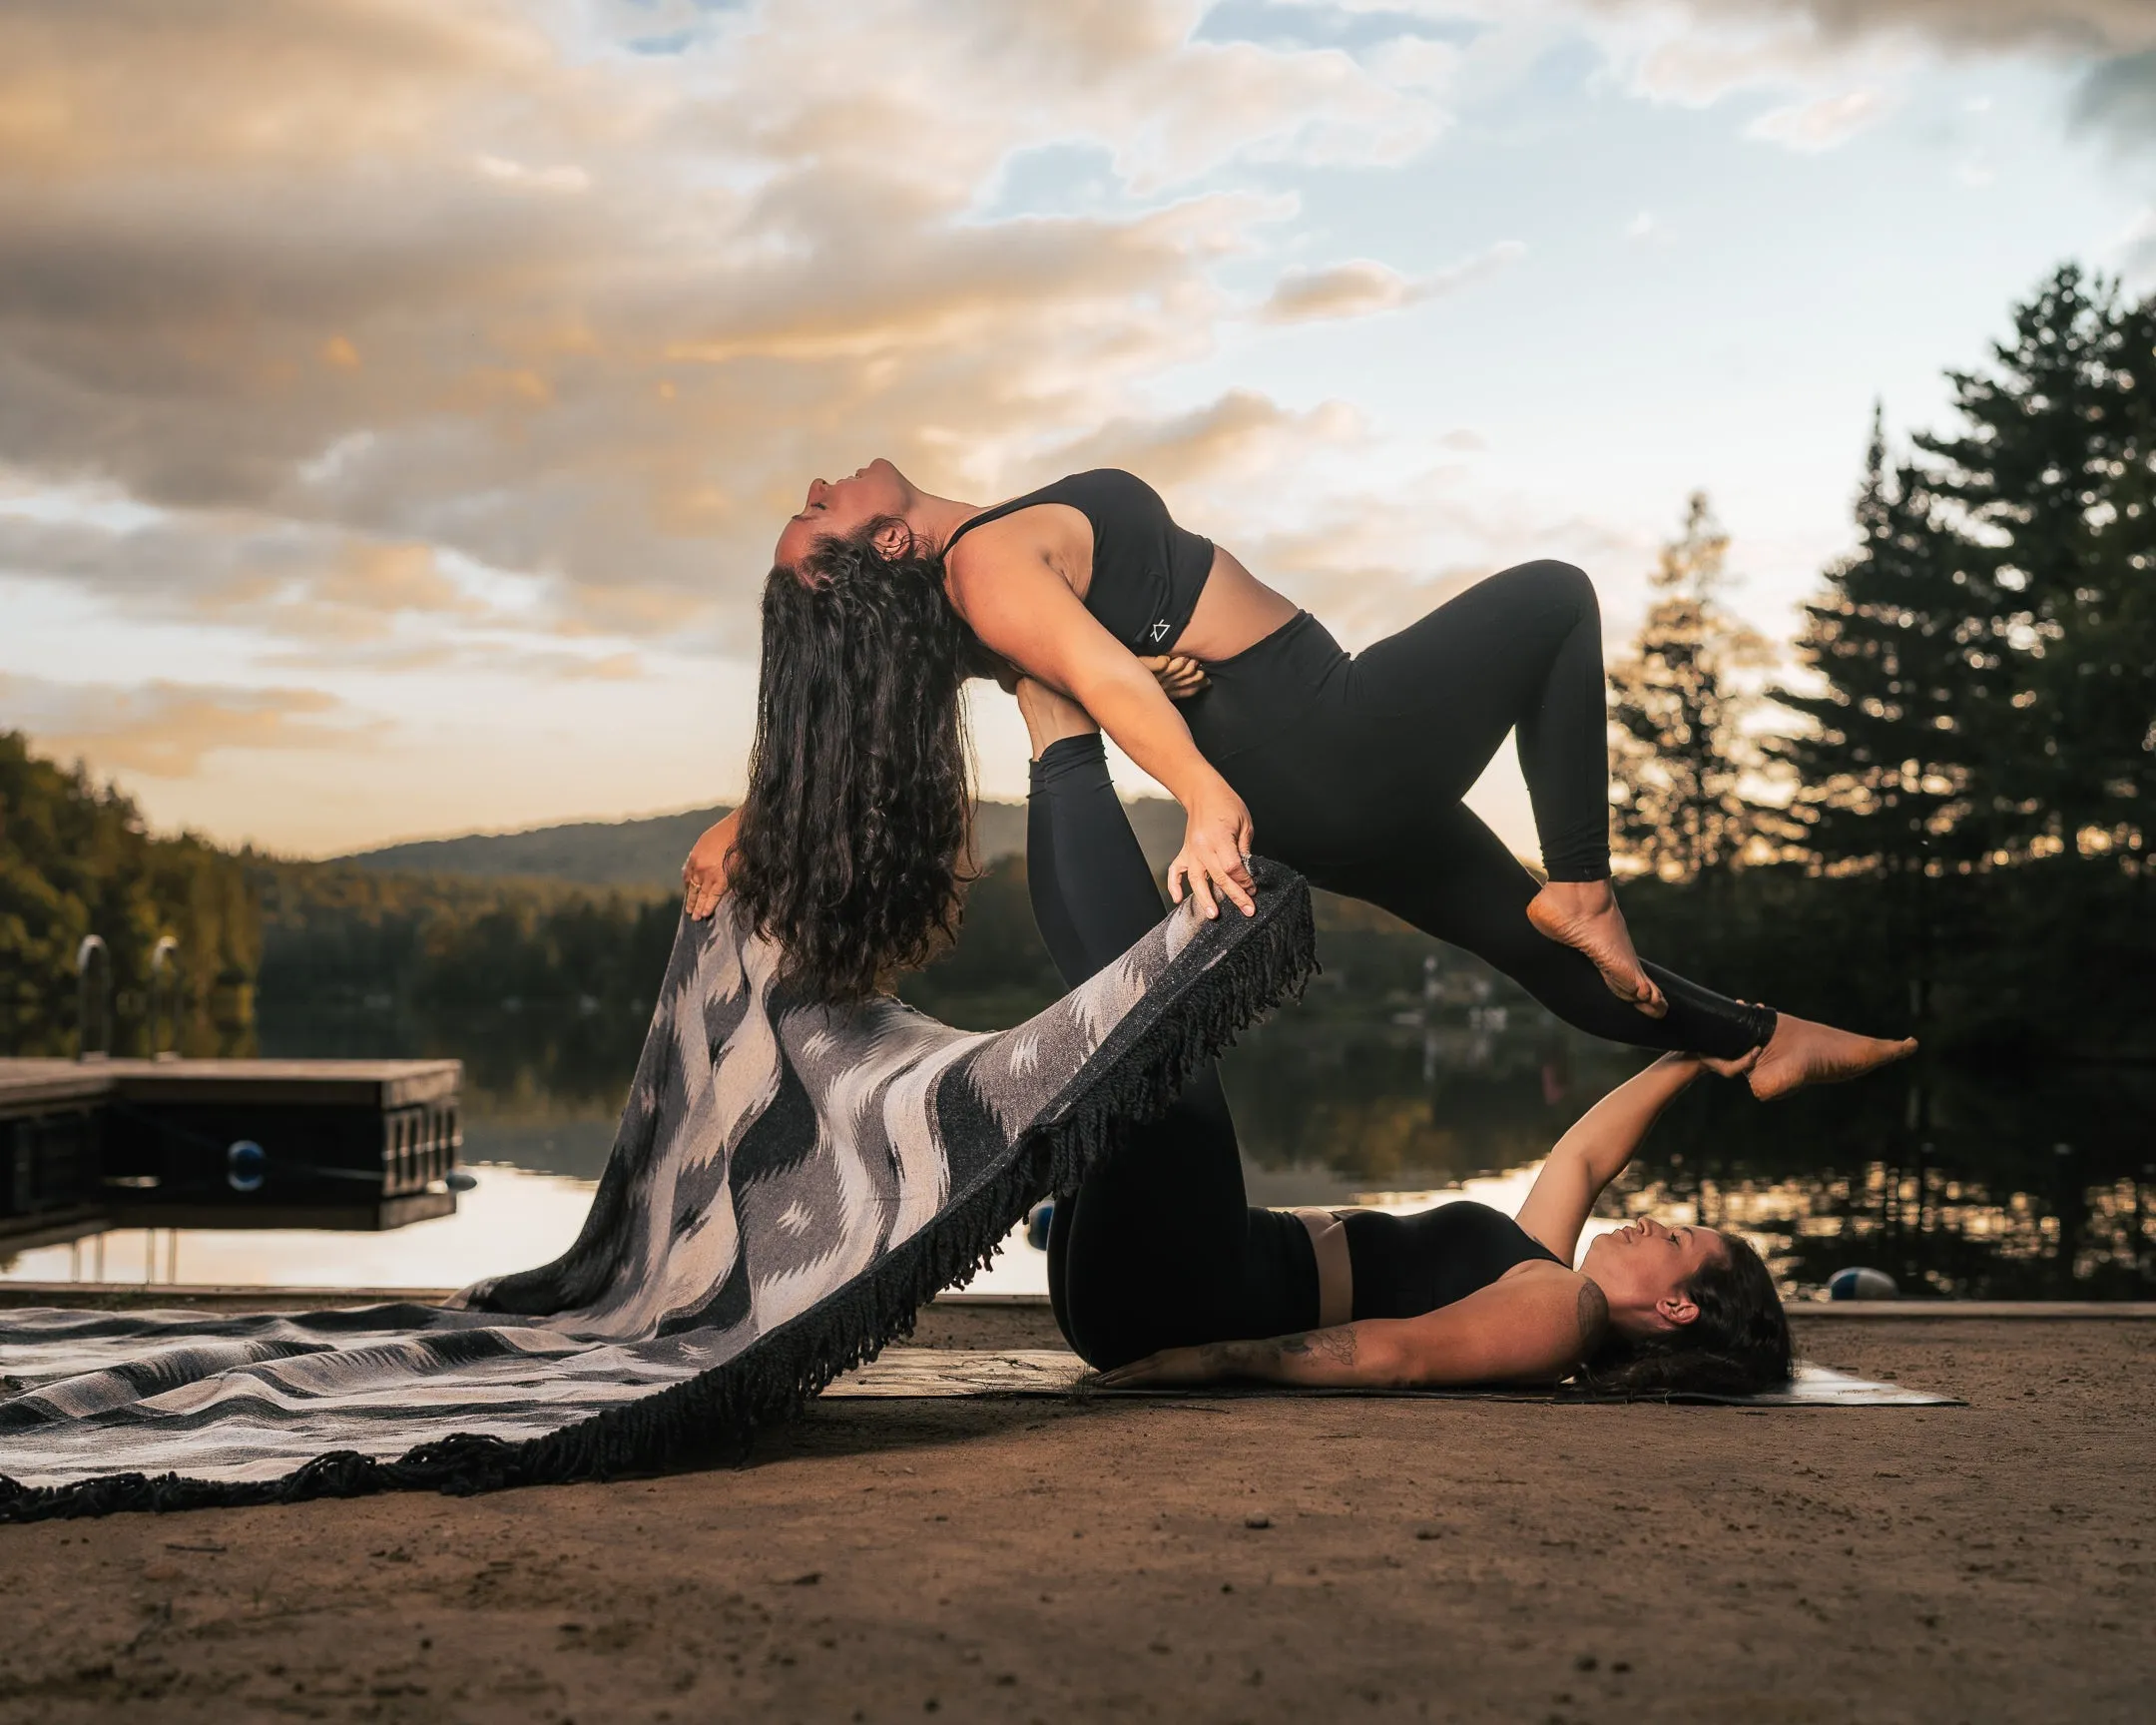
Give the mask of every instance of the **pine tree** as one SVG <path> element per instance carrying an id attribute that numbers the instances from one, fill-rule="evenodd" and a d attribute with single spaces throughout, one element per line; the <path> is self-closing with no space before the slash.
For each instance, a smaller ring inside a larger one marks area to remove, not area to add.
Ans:
<path id="1" fill-rule="evenodd" d="M 1727 584 L 1728 536 L 1715 520 L 1704 493 L 1690 498 L 1683 534 L 1665 546 L 1651 584 L 1661 595 L 1650 608 L 1632 657 L 1613 667 L 1611 709 L 1616 761 L 1614 849 L 1617 856 L 1667 880 L 1686 879 L 1742 861 L 1761 861 L 1774 855 L 1782 826 L 1773 812 L 1749 799 L 1747 780 L 1766 764 L 1745 723 L 1761 704 L 1736 674 L 1765 665 L 1770 652 L 1763 638 L 1733 617 L 1716 597 Z"/>
<path id="2" fill-rule="evenodd" d="M 1801 827 L 1805 852 L 1830 871 L 1935 872 L 1966 865 L 1985 841 L 1967 827 L 1975 747 L 2002 676 L 1984 557 L 1937 519 L 1937 504 L 1921 471 L 1905 463 L 1888 472 L 1883 423 L 1877 413 L 1857 508 L 1860 548 L 1826 572 L 1827 592 L 1806 607 L 1796 652 L 1821 685 L 1816 691 L 1776 690 L 1776 702 L 1809 722 L 1803 730 L 1768 745 L 1799 782 L 1789 811 Z"/>
<path id="3" fill-rule="evenodd" d="M 2110 855 L 2131 870 L 2146 870 L 2156 830 L 2156 293 L 2117 312 L 2110 395 L 2099 423 L 2103 489 L 2086 514 L 2090 537 L 2058 649 L 2045 655 L 2045 694 L 2072 746 L 2059 762 L 2061 825 L 2084 853 Z"/>
<path id="4" fill-rule="evenodd" d="M 2145 337 L 2134 351 L 2131 329 L 2147 330 L 2146 308 L 2122 308 L 2115 287 L 2067 265 L 2013 314 L 2013 335 L 1994 347 L 1991 371 L 1949 374 L 1963 427 L 1956 435 L 1915 439 L 1944 463 L 1931 488 L 1956 508 L 1969 563 L 1983 570 L 1995 604 L 1989 628 L 2008 685 L 1972 731 L 1971 822 L 2001 862 L 2122 839 L 2137 848 L 2146 802 L 2149 653 L 2147 617 L 2152 523 L 2147 512 L 2149 390 L 2156 382 Z"/>

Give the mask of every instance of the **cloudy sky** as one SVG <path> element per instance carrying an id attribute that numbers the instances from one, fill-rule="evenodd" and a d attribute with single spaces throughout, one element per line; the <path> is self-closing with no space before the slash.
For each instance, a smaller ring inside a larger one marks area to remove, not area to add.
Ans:
<path id="1" fill-rule="evenodd" d="M 926 487 L 985 503 L 1082 465 L 1126 464 L 1355 646 L 1414 618 L 1467 579 L 1532 555 L 1572 557 L 1597 579 L 1614 644 L 1637 623 L 1654 548 L 1703 486 L 1735 536 L 1742 608 L 1774 636 L 1840 548 L 1874 398 L 1897 430 L 1942 420 L 1942 367 L 1978 363 L 2012 301 L 2067 258 L 2156 286 L 2156 6 L 2144 0 L 16 0 L 0 9 L 0 721 L 124 784 L 159 823 L 311 855 L 420 835 L 682 808 L 739 794 L 752 718 L 755 597 L 776 531 L 808 480 L 887 453 Z M 985 791 L 1023 794 L 1023 733 L 993 694 L 975 714 Z M 1483 801 L 1513 843 L 1532 849 L 1519 797 L 1493 782 Z"/>

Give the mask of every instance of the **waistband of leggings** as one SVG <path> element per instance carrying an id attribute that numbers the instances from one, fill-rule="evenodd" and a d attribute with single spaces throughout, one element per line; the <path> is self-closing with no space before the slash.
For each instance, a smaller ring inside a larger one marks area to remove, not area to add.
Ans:
<path id="1" fill-rule="evenodd" d="M 1108 773 L 1104 742 L 1098 731 L 1058 739 L 1049 745 L 1029 766 L 1029 794 L 1038 794 L 1076 776 L 1106 780 Z"/>
<path id="2" fill-rule="evenodd" d="M 1347 654 L 1321 621 L 1308 610 L 1299 610 L 1296 616 L 1239 653 L 1220 660 L 1204 662 L 1208 678 L 1235 677 L 1254 672 L 1276 673 L 1304 669 L 1321 673 Z"/>

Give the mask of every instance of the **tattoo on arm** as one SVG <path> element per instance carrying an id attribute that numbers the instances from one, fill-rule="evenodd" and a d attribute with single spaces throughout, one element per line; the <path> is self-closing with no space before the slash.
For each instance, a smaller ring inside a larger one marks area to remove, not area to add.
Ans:
<path id="1" fill-rule="evenodd" d="M 1302 1333 L 1282 1339 L 1279 1351 L 1284 1355 L 1307 1356 L 1315 1355 L 1343 1367 L 1353 1366 L 1356 1356 L 1356 1345 L 1353 1331 L 1348 1327 L 1337 1327 L 1313 1332 Z"/>
<path id="2" fill-rule="evenodd" d="M 1577 1315 L 1581 1339 L 1581 1359 L 1595 1352 L 1605 1333 L 1610 1319 L 1606 1296 L 1593 1280 L 1583 1279 L 1578 1295 Z"/>
<path id="3" fill-rule="evenodd" d="M 1277 1338 L 1201 1345 L 1197 1350 L 1200 1365 L 1208 1378 L 1241 1377 L 1280 1381 L 1291 1378 L 1294 1365 L 1321 1363 L 1350 1369 L 1356 1362 L 1356 1343 L 1351 1329 L 1341 1327 Z"/>

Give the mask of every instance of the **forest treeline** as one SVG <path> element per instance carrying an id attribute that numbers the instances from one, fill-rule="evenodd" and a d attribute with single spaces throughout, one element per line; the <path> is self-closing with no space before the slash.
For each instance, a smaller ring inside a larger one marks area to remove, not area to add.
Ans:
<path id="1" fill-rule="evenodd" d="M 182 1039 L 192 1051 L 216 1053 L 246 1040 L 262 943 L 259 914 L 242 860 L 193 837 L 152 838 L 132 801 L 86 775 L 34 756 L 21 734 L 0 731 L 0 1052 L 29 1054 L 74 1052 L 77 961 L 85 936 L 99 935 L 110 954 L 117 1052 L 147 1052 L 152 961 L 160 939 L 169 933 L 178 940 L 177 983 Z"/>
<path id="2" fill-rule="evenodd" d="M 1613 826 L 1626 905 L 1643 951 L 1714 984 L 1876 1031 L 1915 1030 L 1942 1052 L 2156 1059 L 2156 1014 L 2145 997 L 2156 959 L 2148 829 L 2156 762 L 2156 296 L 2136 300 L 2069 266 L 2018 307 L 1985 366 L 1950 376 L 1956 425 L 1893 451 L 1879 428 L 1857 491 L 1855 550 L 1825 571 L 1780 682 L 1775 646 L 1738 623 L 1727 602 L 1729 542 L 1699 497 L 1653 573 L 1654 597 L 1637 643 L 1612 669 Z M 192 1048 L 246 1047 L 254 1010 L 387 1006 L 433 1014 L 532 1007 L 642 1015 L 673 940 L 678 899 L 556 881 L 394 873 L 348 863 L 298 863 L 148 835 L 129 800 L 0 734 L 0 1039 L 10 1053 L 74 1047 L 74 955 L 84 933 L 101 933 L 115 955 L 122 1048 L 143 1041 L 148 957 L 161 933 L 180 937 Z M 916 1004 L 969 1023 L 1008 1021 L 1058 991 L 1029 910 L 1022 858 L 1008 858 L 973 884 L 957 950 L 904 986 Z M 1396 993 L 1414 987 L 1430 943 L 1347 905 L 1329 902 L 1322 918 L 1327 961 L 1358 986 Z"/>
<path id="3" fill-rule="evenodd" d="M 2136 300 L 2068 266 L 2021 306 L 1983 369 L 1948 375 L 1958 425 L 1951 433 L 1915 432 L 1899 456 L 1877 426 L 1856 503 L 1857 548 L 1827 571 L 1795 642 L 1799 673 L 1777 686 L 1759 676 L 1772 653 L 1724 607 L 1726 541 L 1696 498 L 1682 535 L 1665 550 L 1638 650 L 1612 672 L 1617 850 L 1638 877 L 1623 892 L 1642 949 L 1726 986 L 1770 990 L 1782 1004 L 1886 1031 L 1913 1029 L 1962 1052 L 2156 1059 L 2156 1014 L 2145 997 L 2156 959 L 2149 845 L 2156 770 L 2156 295 Z"/>
<path id="4" fill-rule="evenodd" d="M 0 1054 L 69 1055 L 78 1051 L 78 959 L 86 935 L 98 935 L 111 957 L 112 1053 L 150 1054 L 153 1037 L 194 1055 L 255 1052 L 260 1013 L 297 1007 L 495 1008 L 522 992 L 536 1005 L 629 1001 L 654 986 L 672 940 L 678 908 L 656 894 L 601 893 L 559 882 L 386 874 L 348 863 L 307 863 L 222 850 L 192 835 L 154 838 L 133 801 L 87 774 L 38 757 L 20 733 L 0 732 Z M 165 1005 L 153 1021 L 150 969 L 159 941 L 176 939 L 177 1012 Z"/>

